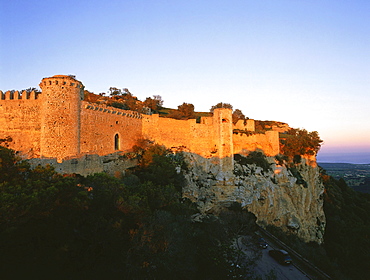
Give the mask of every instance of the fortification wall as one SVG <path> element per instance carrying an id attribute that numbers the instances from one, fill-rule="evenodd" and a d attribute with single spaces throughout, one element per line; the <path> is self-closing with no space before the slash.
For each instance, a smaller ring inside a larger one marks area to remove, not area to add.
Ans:
<path id="1" fill-rule="evenodd" d="M 255 120 L 251 119 L 246 119 L 248 120 L 238 120 L 236 124 L 234 126 L 233 124 L 233 129 L 243 130 L 250 131 L 255 131 Z"/>
<path id="2" fill-rule="evenodd" d="M 253 132 L 255 128 L 254 120 L 240 121 L 235 125 L 232 124 L 232 111 L 228 109 L 215 109 L 213 117 L 202 117 L 200 123 L 196 123 L 196 119 L 184 120 L 179 120 L 168 118 L 161 118 L 157 115 L 142 115 L 136 112 L 116 108 L 82 101 L 84 85 L 73 76 L 56 75 L 49 78 L 44 78 L 41 82 L 42 94 L 14 91 L 0 92 L 0 140 L 8 137 L 12 138 L 12 142 L 8 143 L 10 148 L 20 152 L 26 158 L 55 158 L 60 162 L 69 158 L 80 158 L 85 155 L 106 155 L 121 151 L 130 151 L 139 138 L 148 138 L 169 148 L 179 148 L 218 161 L 224 173 L 233 169 L 233 154 L 238 153 L 244 154 L 257 149 L 263 150 L 267 155 L 272 156 L 279 153 L 279 136 L 277 131 L 269 131 L 264 134 L 233 134 L 234 129 Z"/>
<path id="3" fill-rule="evenodd" d="M 81 107 L 81 141 L 80 145 L 82 153 L 104 155 L 112 153 L 118 150 L 125 151 L 130 150 L 137 140 L 137 139 L 142 137 L 142 115 L 133 111 L 117 109 L 117 108 L 100 105 L 83 101 Z"/>
<path id="4" fill-rule="evenodd" d="M 177 147 L 181 146 L 184 150 L 191 151 L 205 157 L 211 157 L 212 155 L 211 151 L 214 150 L 215 144 L 213 140 L 214 136 L 213 126 L 208 124 L 198 124 L 195 119 L 183 120 L 179 120 L 168 118 L 160 118 L 159 115 L 153 114 L 155 115 L 143 115 L 143 137 L 152 140 L 161 145 L 164 145 L 169 148 Z"/>
<path id="5" fill-rule="evenodd" d="M 234 153 L 244 154 L 248 154 L 249 151 L 254 151 L 258 149 L 263 150 L 267 156 L 274 156 L 279 154 L 279 132 L 275 131 L 266 131 L 265 134 L 256 134 L 248 135 L 239 133 L 237 134 L 233 133 L 233 139 Z"/>
<path id="6" fill-rule="evenodd" d="M 32 158 L 40 156 L 40 133 L 41 129 L 40 114 L 41 107 L 40 106 L 39 96 L 33 91 L 29 93 L 25 91 L 20 92 L 16 91 L 14 92 L 8 91 L 4 93 L 0 91 L 0 139 L 3 139 L 7 137 L 11 137 L 12 141 L 7 143 L 8 147 L 19 152 L 18 154 L 23 158 Z"/>
<path id="7" fill-rule="evenodd" d="M 191 127 L 191 131 L 190 140 L 192 151 L 206 158 L 210 158 L 216 156 L 217 150 L 217 139 L 215 139 L 215 133 L 213 123 L 209 121 L 207 124 L 196 124 Z"/>

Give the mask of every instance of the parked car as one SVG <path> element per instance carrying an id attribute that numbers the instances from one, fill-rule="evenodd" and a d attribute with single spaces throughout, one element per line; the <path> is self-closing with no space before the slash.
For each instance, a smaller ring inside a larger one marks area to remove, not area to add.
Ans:
<path id="1" fill-rule="evenodd" d="M 267 242 L 263 239 L 265 238 L 260 238 L 258 242 L 258 243 L 261 248 L 266 249 L 268 246 Z"/>
<path id="2" fill-rule="evenodd" d="M 289 254 L 284 250 L 270 250 L 269 253 L 269 255 L 281 264 L 284 265 L 288 265 L 292 263 L 292 260 Z"/>

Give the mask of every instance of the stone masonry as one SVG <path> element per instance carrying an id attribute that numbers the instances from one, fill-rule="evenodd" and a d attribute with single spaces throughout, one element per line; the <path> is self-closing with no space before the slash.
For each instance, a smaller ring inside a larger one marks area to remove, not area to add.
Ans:
<path id="1" fill-rule="evenodd" d="M 269 131 L 265 133 L 254 133 L 254 120 L 240 121 L 233 126 L 232 119 L 232 111 L 228 109 L 216 109 L 212 117 L 202 117 L 200 123 L 196 123 L 196 119 L 182 120 L 177 120 L 169 118 L 160 118 L 158 114 L 146 115 L 140 113 L 83 101 L 84 85 L 73 76 L 69 75 L 56 75 L 52 77 L 42 79 L 40 86 L 42 91 L 40 94 L 14 91 L 0 92 L 0 140 L 10 136 L 12 141 L 6 144 L 17 152 L 23 159 L 56 159 L 59 163 L 74 158 L 79 158 L 89 155 L 96 155 L 103 156 L 117 152 L 129 152 L 139 138 L 146 138 L 170 148 L 179 147 L 206 158 L 213 158 L 219 162 L 222 173 L 233 172 L 233 153 L 245 153 L 261 148 L 267 156 L 273 156 L 279 153 L 279 136 L 277 131 Z M 234 129 L 252 132 L 248 134 L 244 133 L 233 134 Z"/>

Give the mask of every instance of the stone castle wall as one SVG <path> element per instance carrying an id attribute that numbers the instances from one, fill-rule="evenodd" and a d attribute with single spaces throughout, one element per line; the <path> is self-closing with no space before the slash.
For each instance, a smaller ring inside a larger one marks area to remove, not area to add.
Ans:
<path id="1" fill-rule="evenodd" d="M 56 158 L 59 163 L 65 160 L 96 154 L 102 156 L 120 151 L 129 152 L 139 138 L 147 138 L 169 148 L 179 148 L 199 155 L 205 158 L 212 158 L 214 163 L 219 163 L 221 174 L 231 172 L 233 168 L 233 154 L 238 153 L 245 154 L 260 148 L 269 156 L 279 154 L 279 139 L 278 132 L 272 131 L 261 134 L 254 132 L 254 120 L 240 121 L 235 125 L 232 124 L 232 111 L 228 109 L 215 109 L 213 117 L 203 117 L 198 124 L 195 119 L 185 120 L 179 120 L 168 118 L 161 118 L 157 115 L 143 115 L 135 112 L 83 101 L 83 84 L 73 76 L 58 75 L 43 79 L 40 84 L 42 90 L 41 94 L 22 92 L 0 92 L 0 140 L 9 136 L 13 139 L 8 146 L 17 151 L 25 158 Z M 235 129 L 254 133 L 250 134 L 233 133 Z"/>
<path id="2" fill-rule="evenodd" d="M 142 137 L 142 116 L 136 112 L 125 110 L 115 108 L 86 102 L 82 102 L 81 109 L 81 153 L 86 154 L 93 154 L 104 155 L 116 152 L 117 151 L 127 151 L 131 149 L 136 142 L 136 140 Z"/>
<path id="3" fill-rule="evenodd" d="M 40 144 L 41 122 L 41 104 L 38 95 L 33 91 L 29 93 L 25 91 L 21 92 L 17 91 L 13 93 L 8 91 L 4 93 L 0 91 L 0 139 L 10 136 L 12 140 L 10 147 L 17 151 L 21 151 L 27 157 L 40 157 Z"/>
<path id="4" fill-rule="evenodd" d="M 252 134 L 250 135 L 238 133 L 233 135 L 234 149 L 234 154 L 248 154 L 249 151 L 262 150 L 268 156 L 274 156 L 279 154 L 279 132 L 275 131 L 267 131 L 263 135 L 262 133 L 258 134 Z"/>
<path id="5" fill-rule="evenodd" d="M 185 150 L 192 151 L 205 157 L 211 157 L 215 147 L 214 138 L 213 140 L 214 133 L 212 125 L 198 124 L 195 119 L 183 120 L 179 120 L 168 118 L 160 118 L 159 115 L 143 115 L 143 137 L 154 141 L 169 148 L 180 147 L 180 146 Z"/>

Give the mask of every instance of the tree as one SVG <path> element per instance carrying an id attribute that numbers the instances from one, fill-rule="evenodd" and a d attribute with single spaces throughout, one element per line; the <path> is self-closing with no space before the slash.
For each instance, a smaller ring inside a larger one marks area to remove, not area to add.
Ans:
<path id="1" fill-rule="evenodd" d="M 125 99 L 125 104 L 129 109 L 130 110 L 140 112 L 142 111 L 143 106 L 142 102 L 137 100 L 137 98 L 131 95 L 128 95 L 124 97 Z"/>
<path id="2" fill-rule="evenodd" d="M 317 131 L 309 132 L 304 129 L 296 129 L 292 128 L 285 133 L 284 137 L 280 139 L 281 145 L 281 150 L 283 154 L 287 156 L 292 158 L 296 155 L 316 155 L 319 150 L 320 150 L 322 141 L 319 136 Z"/>
<path id="3" fill-rule="evenodd" d="M 232 116 L 232 120 L 234 124 L 239 120 L 245 120 L 246 118 L 245 116 L 240 109 L 235 109 L 233 112 Z"/>
<path id="4" fill-rule="evenodd" d="M 132 96 L 132 95 L 128 88 L 123 88 L 122 95 L 124 96 L 128 95 Z"/>
<path id="5" fill-rule="evenodd" d="M 4 147 L 0 146 L 0 184 L 4 182 L 21 182 L 24 180 L 23 176 L 28 173 L 30 167 L 27 162 L 23 161 L 18 157 L 16 156 L 15 151 Z M 8 137 L 4 140 L 10 139 L 12 138 Z M 0 139 L 0 144 L 3 139 Z"/>
<path id="6" fill-rule="evenodd" d="M 178 109 L 181 115 L 186 119 L 195 118 L 194 111 L 194 105 L 189 103 L 185 103 L 185 101 L 183 104 L 178 106 Z"/>
<path id="7" fill-rule="evenodd" d="M 161 96 L 159 95 L 153 95 L 153 98 L 157 103 L 159 109 L 162 108 L 164 102 Z"/>
<path id="8" fill-rule="evenodd" d="M 232 105 L 228 103 L 223 103 L 221 102 L 211 107 L 210 112 L 212 112 L 213 114 L 214 109 L 221 108 L 227 108 L 232 110 L 233 108 L 233 106 Z"/>
<path id="9" fill-rule="evenodd" d="M 195 118 L 194 109 L 194 105 L 190 103 L 186 103 L 184 102 L 183 104 L 178 106 L 178 110 L 171 112 L 171 115 L 170 113 L 169 117 L 177 119 L 187 120 L 188 119 Z"/>
<path id="10" fill-rule="evenodd" d="M 153 111 L 156 112 L 160 109 L 162 108 L 163 102 L 163 101 L 160 95 L 153 95 L 153 98 L 149 97 L 147 97 L 143 104 L 144 106 L 149 108 Z"/>
<path id="11" fill-rule="evenodd" d="M 122 90 L 115 87 L 110 87 L 108 91 L 109 95 L 112 97 L 117 96 L 121 96 L 122 94 Z"/>
<path id="12" fill-rule="evenodd" d="M 126 184 L 124 180 L 111 177 L 103 173 L 91 175 L 87 177 L 57 174 L 52 167 L 37 167 L 33 169 L 23 166 L 12 150 L 0 148 L 0 266 L 1 274 L 4 279 L 47 279 L 52 275 L 54 279 L 176 279 L 237 279 L 230 274 L 237 260 L 243 261 L 234 245 L 236 236 L 254 231 L 254 216 L 249 219 L 237 206 L 239 213 L 223 215 L 218 218 L 213 215 L 207 215 L 202 222 L 194 222 L 191 217 L 198 212 L 195 205 L 188 200 L 181 199 L 181 183 L 185 179 L 176 172 L 180 159 L 161 146 L 152 144 L 148 141 L 141 141 L 137 149 L 142 151 L 144 164 L 127 172 L 140 178 L 133 184 Z"/>

